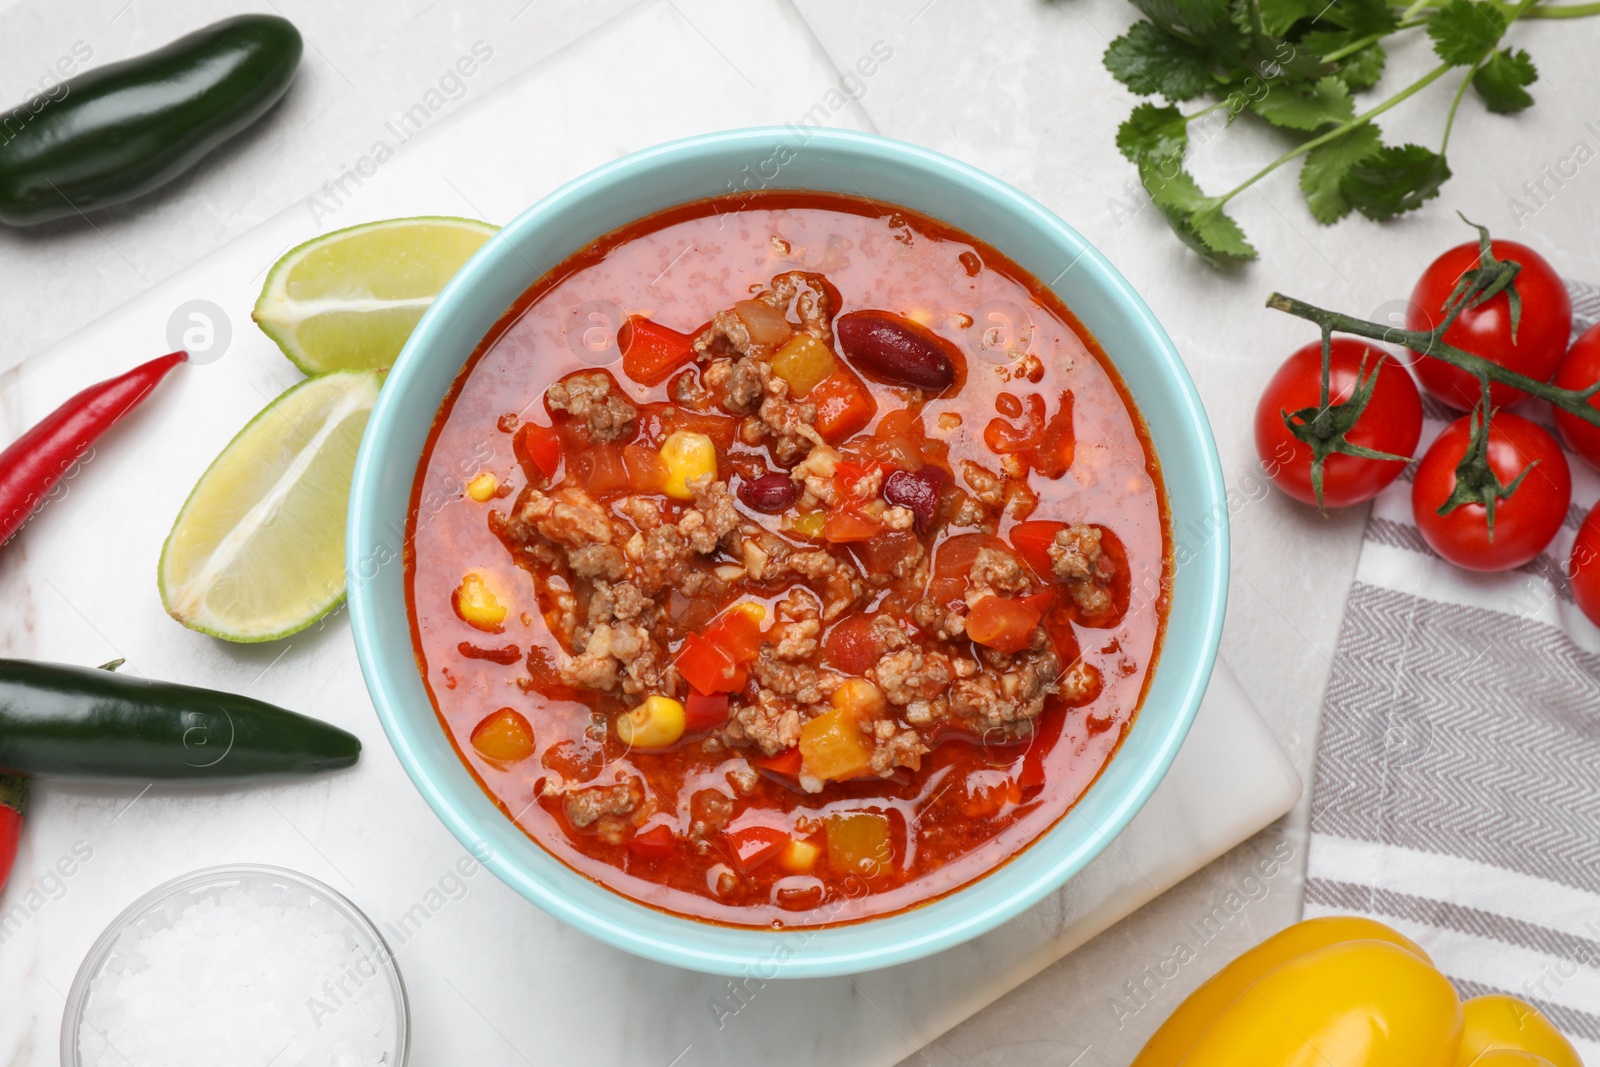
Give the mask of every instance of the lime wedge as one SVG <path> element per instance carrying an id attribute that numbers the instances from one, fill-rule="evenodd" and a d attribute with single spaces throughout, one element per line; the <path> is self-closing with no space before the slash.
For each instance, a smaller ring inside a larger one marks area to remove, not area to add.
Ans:
<path id="1" fill-rule="evenodd" d="M 260 642 L 287 636 L 311 625 L 343 601 L 345 589 L 344 539 L 350 482 L 363 430 L 383 382 L 377 371 L 343 371 L 310 378 L 280 395 L 239 432 L 201 477 L 180 512 L 163 547 L 157 574 L 165 610 L 186 627 L 231 641 Z"/>
<path id="2" fill-rule="evenodd" d="M 425 310 L 454 274 L 498 229 L 484 222 L 453 217 L 418 217 L 373 222 L 323 235 L 289 251 L 270 270 L 251 317 L 297 367 L 310 376 L 334 370 L 382 369 L 391 365 Z"/>

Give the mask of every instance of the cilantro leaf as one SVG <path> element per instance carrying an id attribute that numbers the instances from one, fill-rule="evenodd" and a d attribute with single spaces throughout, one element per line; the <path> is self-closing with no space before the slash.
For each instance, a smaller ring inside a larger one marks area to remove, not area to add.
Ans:
<path id="1" fill-rule="evenodd" d="M 1440 58 L 1450 64 L 1463 66 L 1475 64 L 1495 47 L 1507 28 L 1506 16 L 1491 3 L 1474 0 L 1450 0 L 1428 20 L 1427 31 Z"/>
<path id="2" fill-rule="evenodd" d="M 1347 86 L 1337 78 L 1328 75 L 1309 85 L 1272 85 L 1265 94 L 1251 102 L 1252 110 L 1273 124 L 1282 127 L 1310 131 L 1319 129 L 1327 125 L 1348 122 L 1354 117 L 1354 108 Z"/>
<path id="3" fill-rule="evenodd" d="M 1400 25 L 1395 9 L 1385 0 L 1335 0 L 1319 11 L 1317 22 L 1319 26 L 1325 23 L 1331 23 L 1350 31 L 1350 40 L 1373 35 L 1385 35 L 1394 31 Z"/>
<path id="4" fill-rule="evenodd" d="M 1137 106 L 1129 117 L 1119 128 L 1116 140 L 1119 148 L 1127 159 L 1136 163 L 1147 157 L 1162 158 L 1182 157 L 1188 145 L 1187 124 L 1177 107 L 1144 103 Z"/>
<path id="5" fill-rule="evenodd" d="M 1301 19 L 1315 19 L 1327 5 L 1327 0 L 1259 0 L 1257 5 L 1262 33 L 1281 38 Z"/>
<path id="6" fill-rule="evenodd" d="M 1491 112 L 1506 114 L 1522 110 L 1532 105 L 1534 99 L 1525 89 L 1538 78 L 1537 71 L 1526 51 L 1508 49 L 1494 54 L 1473 76 L 1473 86 Z"/>
<path id="7" fill-rule="evenodd" d="M 1114 77 L 1140 95 L 1159 93 L 1174 101 L 1185 101 L 1201 95 L 1216 86 L 1205 47 L 1182 41 L 1165 33 L 1150 22 L 1140 21 L 1132 26 L 1127 33 L 1112 41 L 1104 55 L 1104 64 Z"/>
<path id="8" fill-rule="evenodd" d="M 1349 213 L 1350 205 L 1338 188 L 1353 165 L 1377 153 L 1382 146 L 1378 129 L 1371 122 L 1354 128 L 1337 138 L 1308 152 L 1300 175 L 1300 185 L 1312 214 L 1320 223 L 1331 224 Z"/>
<path id="9" fill-rule="evenodd" d="M 1147 157 L 1140 164 L 1141 181 L 1179 238 L 1213 264 L 1225 265 L 1256 258 L 1257 252 L 1247 241 L 1238 225 L 1222 211 L 1220 199 L 1206 196 L 1192 177 L 1172 160 L 1158 160 Z"/>
<path id="10" fill-rule="evenodd" d="M 1389 146 L 1353 164 L 1339 183 L 1339 192 L 1351 207 L 1372 220 L 1383 221 L 1416 208 L 1436 195 L 1451 173 L 1444 157 L 1422 146 L 1408 144 L 1400 147 Z"/>

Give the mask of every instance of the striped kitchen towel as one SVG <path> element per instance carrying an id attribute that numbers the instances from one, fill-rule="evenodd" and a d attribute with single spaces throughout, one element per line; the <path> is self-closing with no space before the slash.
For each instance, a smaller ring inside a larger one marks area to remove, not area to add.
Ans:
<path id="1" fill-rule="evenodd" d="M 1375 501 L 1334 657 L 1323 713 L 1314 789 L 1305 908 L 1307 916 L 1360 913 L 1388 922 L 1421 944 L 1464 996 L 1506 991 L 1532 1002 L 1571 1038 L 1588 1063 L 1600 1065 L 1600 630 L 1575 607 L 1563 574 L 1578 523 L 1600 496 L 1600 475 L 1572 456 L 1574 499 L 1565 527 L 1543 556 L 1518 570 L 1482 576 L 1456 569 L 1429 552 L 1412 521 L 1411 468 Z M 1580 332 L 1600 318 L 1600 287 L 1573 285 L 1575 324 Z M 1424 447 L 1454 415 L 1430 400 L 1425 403 Z"/>

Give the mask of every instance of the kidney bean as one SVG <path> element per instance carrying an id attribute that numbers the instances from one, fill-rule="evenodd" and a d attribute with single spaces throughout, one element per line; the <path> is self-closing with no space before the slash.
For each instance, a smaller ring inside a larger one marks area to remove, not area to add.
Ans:
<path id="1" fill-rule="evenodd" d="M 957 356 L 951 343 L 911 320 L 885 311 L 868 310 L 849 313 L 836 320 L 835 329 L 841 347 L 850 362 L 870 377 L 892 384 L 911 386 L 937 392 L 950 386 L 955 380 Z"/>
<path id="2" fill-rule="evenodd" d="M 914 513 L 917 532 L 925 534 L 932 523 L 942 489 L 948 476 L 942 468 L 927 466 L 915 472 L 897 470 L 890 473 L 883 482 L 882 495 L 889 504 L 906 507 Z"/>
<path id="3" fill-rule="evenodd" d="M 783 512 L 792 505 L 797 495 L 797 489 L 789 476 L 779 473 L 767 473 L 750 480 L 741 480 L 737 488 L 737 496 L 748 507 L 757 511 L 775 514 Z"/>

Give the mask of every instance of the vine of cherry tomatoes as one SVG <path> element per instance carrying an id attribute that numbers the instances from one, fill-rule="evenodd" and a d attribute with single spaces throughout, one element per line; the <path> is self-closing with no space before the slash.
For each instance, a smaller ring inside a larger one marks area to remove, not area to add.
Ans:
<path id="1" fill-rule="evenodd" d="M 1321 341 L 1294 351 L 1268 382 L 1256 410 L 1254 431 L 1262 468 L 1279 488 L 1297 500 L 1323 507 L 1344 507 L 1368 501 L 1402 474 L 1416 453 L 1423 417 L 1420 388 L 1462 414 L 1427 447 L 1415 470 L 1411 496 L 1414 519 L 1425 542 L 1440 557 L 1467 570 L 1500 571 L 1527 564 L 1551 545 L 1571 505 L 1571 475 L 1566 456 L 1552 433 L 1527 418 L 1502 409 L 1528 401 L 1528 393 L 1507 383 L 1492 381 L 1486 401 L 1476 374 L 1426 350 L 1409 353 L 1411 368 L 1381 347 L 1354 337 L 1333 337 L 1328 344 L 1325 374 Z M 1451 248 L 1427 267 L 1413 290 L 1407 316 L 1407 330 L 1433 332 L 1456 303 L 1464 305 L 1438 340 L 1540 383 L 1580 392 L 1600 384 L 1600 325 L 1566 348 L 1573 316 L 1567 290 L 1547 260 L 1516 241 L 1482 240 Z M 1567 570 L 1575 601 L 1588 617 L 1600 625 L 1600 510 L 1598 505 L 1578 532 Z M 1600 469 L 1600 428 L 1558 408 L 1554 422 L 1567 448 Z M 1473 271 L 1498 263 L 1518 264 L 1512 284 L 1472 300 L 1460 300 Z M 1600 391 L 1588 403 L 1600 410 Z M 1562 401 L 1576 407 L 1581 396 Z"/>

